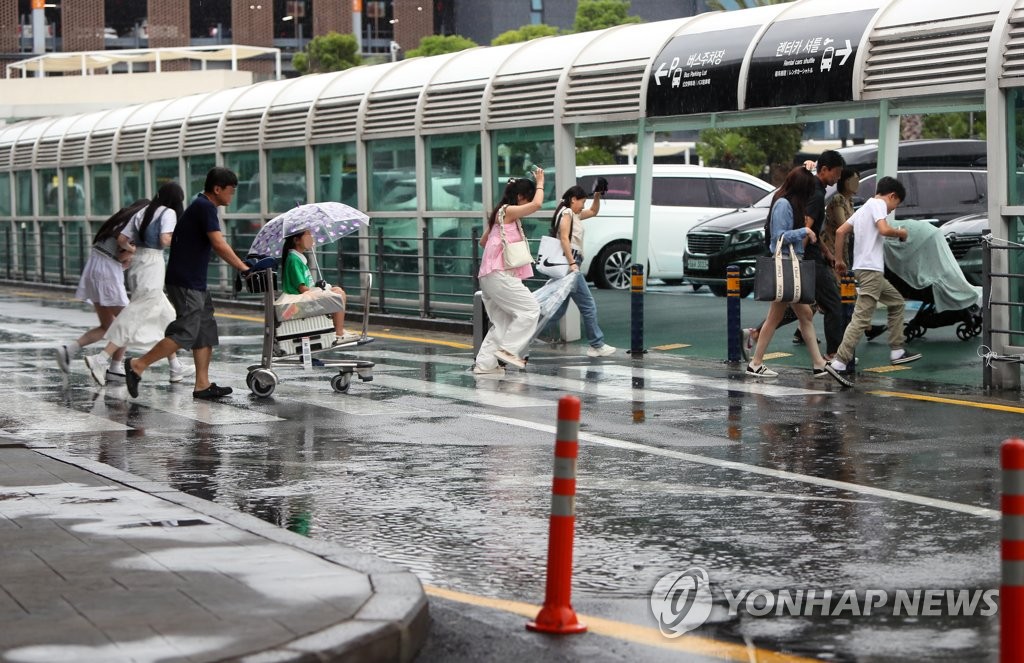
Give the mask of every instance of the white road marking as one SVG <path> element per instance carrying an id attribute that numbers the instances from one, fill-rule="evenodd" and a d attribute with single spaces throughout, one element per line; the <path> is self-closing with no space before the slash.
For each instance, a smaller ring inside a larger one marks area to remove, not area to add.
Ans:
<path id="1" fill-rule="evenodd" d="M 837 489 L 967 514 L 998 521 L 1001 516 L 1000 512 L 992 509 L 925 497 L 906 493 L 822 478 L 781 470 L 714 458 L 662 448 L 581 432 L 578 439 L 606 446 L 651 454 L 706 465 Z M 555 434 L 555 426 L 496 415 L 470 413 L 468 416 L 507 425 L 512 425 Z"/>
<path id="2" fill-rule="evenodd" d="M 519 395 L 514 391 L 524 389 L 526 385 L 490 377 L 481 377 L 476 379 L 476 387 L 466 387 L 393 375 L 388 375 L 386 387 L 420 393 L 430 396 L 472 402 L 491 407 L 516 408 L 527 407 L 550 407 L 551 400 Z M 467 372 L 465 377 L 469 378 L 473 375 Z"/>
<path id="3" fill-rule="evenodd" d="M 282 396 L 289 399 L 355 416 L 384 416 L 404 414 L 420 414 L 428 411 L 424 409 L 382 400 L 374 400 L 361 397 L 371 383 L 364 383 L 354 376 L 348 394 L 335 393 L 326 381 L 314 388 L 308 384 L 296 383 L 279 384 L 272 397 Z"/>
<path id="4" fill-rule="evenodd" d="M 47 402 L 38 396 L 28 395 L 7 389 L 3 394 L 4 410 L 1 420 L 5 420 L 4 429 L 14 433 L 66 433 L 112 431 L 131 431 L 131 427 L 115 422 L 103 417 L 84 413 Z"/>
<path id="5" fill-rule="evenodd" d="M 165 385 L 155 386 L 142 381 L 138 398 L 132 399 L 123 385 L 114 387 L 95 388 L 91 391 L 98 393 L 105 389 L 108 397 L 119 397 L 127 401 L 139 404 L 151 409 L 161 411 L 192 420 L 213 425 L 222 425 L 284 421 L 285 419 L 243 407 L 231 401 L 240 397 L 247 398 L 249 392 L 240 392 L 237 388 L 232 395 L 216 401 L 196 399 L 192 396 L 192 385 L 179 385 L 175 388 Z"/>
<path id="6" fill-rule="evenodd" d="M 658 369 L 635 368 L 614 364 L 604 364 L 599 367 L 568 367 L 562 370 L 573 372 L 602 372 L 608 375 L 632 378 L 643 378 L 646 384 L 661 386 L 695 386 L 705 389 L 715 389 L 773 396 L 826 395 L 832 392 L 825 390 L 816 390 L 776 385 L 760 380 L 719 378 Z M 709 394 L 708 397 L 720 397 L 719 393 L 713 396 Z"/>

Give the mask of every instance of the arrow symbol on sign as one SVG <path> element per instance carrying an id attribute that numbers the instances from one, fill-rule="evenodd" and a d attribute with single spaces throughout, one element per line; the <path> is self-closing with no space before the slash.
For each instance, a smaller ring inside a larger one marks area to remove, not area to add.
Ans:
<path id="1" fill-rule="evenodd" d="M 666 63 L 662 62 L 659 66 L 655 73 L 655 81 L 656 85 L 661 85 L 660 79 L 668 74 Z"/>
<path id="2" fill-rule="evenodd" d="M 852 52 L 852 47 L 849 39 L 845 40 L 846 46 L 844 49 L 837 50 L 835 53 L 842 56 L 842 60 L 840 61 L 839 66 L 844 65 Z"/>

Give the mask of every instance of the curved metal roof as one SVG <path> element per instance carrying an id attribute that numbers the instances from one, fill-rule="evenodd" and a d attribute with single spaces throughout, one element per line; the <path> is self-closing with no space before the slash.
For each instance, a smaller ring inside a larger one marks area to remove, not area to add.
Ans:
<path id="1" fill-rule="evenodd" d="M 220 149 L 252 149 L 254 140 L 315 143 L 350 138 L 549 124 L 554 121 L 570 123 L 634 122 L 643 117 L 662 119 L 785 107 L 834 105 L 838 116 L 844 103 L 911 97 L 983 99 L 987 75 L 1005 81 L 1004 85 L 1024 85 L 1024 0 L 971 0 L 848 0 L 838 7 L 832 0 L 798 0 L 792 3 L 640 24 L 460 52 L 254 85 L 75 117 L 70 123 L 43 121 L 0 127 L 0 145 L 86 134 L 112 133 L 149 123 L 167 128 L 167 135 L 149 137 L 157 151 L 207 149 L 213 135 Z M 115 145 L 113 159 L 123 156 Z"/>

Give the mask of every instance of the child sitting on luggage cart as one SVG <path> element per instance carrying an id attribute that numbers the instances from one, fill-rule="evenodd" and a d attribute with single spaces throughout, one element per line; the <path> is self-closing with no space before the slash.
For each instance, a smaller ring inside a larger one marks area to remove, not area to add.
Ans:
<path id="1" fill-rule="evenodd" d="M 289 295 L 301 295 L 305 298 L 316 299 L 314 298 L 341 296 L 343 308 L 347 302 L 344 290 L 337 286 L 329 286 L 322 282 L 315 285 L 304 253 L 312 249 L 314 242 L 312 233 L 308 230 L 285 238 L 282 253 L 282 291 Z M 333 344 L 335 346 L 353 342 L 360 336 L 354 333 L 346 333 L 344 329 L 344 309 L 331 314 L 334 322 L 336 337 Z"/>

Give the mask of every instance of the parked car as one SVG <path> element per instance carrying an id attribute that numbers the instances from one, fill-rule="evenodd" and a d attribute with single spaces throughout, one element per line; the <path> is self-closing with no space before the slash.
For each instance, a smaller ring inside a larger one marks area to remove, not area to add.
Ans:
<path id="1" fill-rule="evenodd" d="M 966 278 L 972 285 L 979 286 L 983 285 L 982 270 L 982 244 L 984 236 L 991 234 L 987 212 L 983 214 L 969 214 L 950 221 L 944 224 L 941 229 L 951 250 Z"/>
<path id="2" fill-rule="evenodd" d="M 987 207 L 987 171 L 983 169 L 952 168 L 946 169 L 930 168 L 900 170 L 897 175 L 907 190 L 907 198 L 896 211 L 897 218 L 912 219 L 930 219 L 937 225 L 965 215 L 985 211 Z M 877 178 L 875 174 L 861 176 L 861 183 L 852 203 L 858 207 L 874 195 Z"/>
<path id="3" fill-rule="evenodd" d="M 900 170 L 898 175 L 907 187 L 907 199 L 897 212 L 897 218 L 929 219 L 938 224 L 971 213 L 986 212 L 987 171 L 977 164 L 985 164 L 984 141 L 932 140 L 904 142 L 900 147 Z M 726 269 L 731 263 L 740 267 L 741 293 L 744 297 L 752 290 L 757 256 L 764 252 L 763 225 L 768 213 L 771 199 L 771 194 L 748 208 L 716 216 L 697 225 L 687 234 L 683 262 L 687 280 L 696 285 L 708 285 L 716 295 L 726 296 Z M 876 184 L 877 146 L 865 145 L 839 149 L 850 166 L 861 171 L 861 185 L 853 202 L 858 206 L 873 195 Z M 926 165 L 931 160 L 943 167 Z"/>
<path id="4" fill-rule="evenodd" d="M 685 277 L 681 258 L 687 230 L 704 219 L 727 210 L 748 206 L 772 190 L 771 186 L 758 178 L 739 171 L 687 165 L 657 164 L 653 167 L 651 215 L 647 276 L 672 284 L 681 283 Z M 609 165 L 577 167 L 577 181 L 587 192 L 591 191 L 598 176 L 608 179 L 609 189 L 603 198 L 599 215 L 588 220 L 584 241 L 584 257 L 583 272 L 600 288 L 625 289 L 631 287 L 632 239 L 635 211 L 635 165 Z"/>

